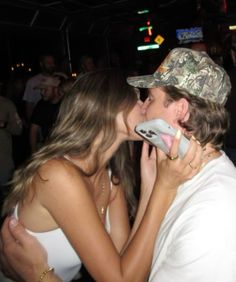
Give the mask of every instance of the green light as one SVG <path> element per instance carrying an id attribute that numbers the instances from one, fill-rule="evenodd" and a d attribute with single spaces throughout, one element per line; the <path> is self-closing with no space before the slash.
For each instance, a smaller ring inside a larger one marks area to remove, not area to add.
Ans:
<path id="1" fill-rule="evenodd" d="M 139 51 L 143 51 L 151 49 L 158 49 L 159 47 L 159 45 L 157 44 L 151 44 L 149 45 L 142 45 L 137 47 L 138 52 Z"/>
<path id="2" fill-rule="evenodd" d="M 147 9 L 143 10 L 141 10 L 136 13 L 141 14 L 149 13 L 149 10 Z"/>
<path id="3" fill-rule="evenodd" d="M 139 30 L 141 32 L 145 30 L 152 29 L 154 27 L 152 26 L 147 26 L 143 27 L 140 27 Z"/>

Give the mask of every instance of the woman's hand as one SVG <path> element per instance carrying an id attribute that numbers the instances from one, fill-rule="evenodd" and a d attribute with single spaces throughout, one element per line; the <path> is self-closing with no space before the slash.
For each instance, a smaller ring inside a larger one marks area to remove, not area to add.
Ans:
<path id="1" fill-rule="evenodd" d="M 173 141 L 172 147 L 171 147 L 169 156 L 166 155 L 161 151 L 157 149 L 157 174 L 156 183 L 158 183 L 159 188 L 162 189 L 162 186 L 165 190 L 168 189 L 172 189 L 176 191 L 177 187 L 186 181 L 190 179 L 198 173 L 201 167 L 202 163 L 203 150 L 199 142 L 193 137 L 190 140 L 190 144 L 187 152 L 185 156 L 181 159 L 178 155 L 178 149 L 180 141 L 181 132 L 178 131 Z"/>
<path id="2" fill-rule="evenodd" d="M 155 148 L 147 143 L 148 142 L 143 142 L 141 157 L 141 192 L 144 193 L 144 192 L 150 194 L 152 191 L 156 179 L 157 171 L 157 153 Z"/>

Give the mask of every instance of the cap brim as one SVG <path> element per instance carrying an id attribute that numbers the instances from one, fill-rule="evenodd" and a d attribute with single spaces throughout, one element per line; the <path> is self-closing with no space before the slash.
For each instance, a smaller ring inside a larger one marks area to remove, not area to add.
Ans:
<path id="1" fill-rule="evenodd" d="M 159 80 L 153 75 L 145 75 L 143 76 L 128 77 L 126 82 L 132 86 L 139 88 L 154 88 L 158 86 L 163 85 L 163 82 Z"/>

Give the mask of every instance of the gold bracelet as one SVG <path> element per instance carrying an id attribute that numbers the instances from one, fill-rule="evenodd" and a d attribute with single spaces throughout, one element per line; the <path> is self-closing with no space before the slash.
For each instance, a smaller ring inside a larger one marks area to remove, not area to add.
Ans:
<path id="1" fill-rule="evenodd" d="M 42 282 L 45 277 L 48 273 L 52 271 L 53 273 L 54 269 L 53 267 L 49 267 L 48 269 L 42 272 L 38 280 L 38 282 Z"/>

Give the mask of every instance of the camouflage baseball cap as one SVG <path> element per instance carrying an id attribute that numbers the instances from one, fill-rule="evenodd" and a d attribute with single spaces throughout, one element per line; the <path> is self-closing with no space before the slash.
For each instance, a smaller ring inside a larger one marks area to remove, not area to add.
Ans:
<path id="1" fill-rule="evenodd" d="M 187 90 L 191 94 L 224 105 L 231 90 L 231 85 L 229 77 L 224 69 L 218 65 L 208 56 L 206 52 L 197 51 L 186 48 L 174 48 L 167 56 L 158 68 L 154 74 L 127 78 L 127 82 L 134 87 L 145 88 L 153 88 L 165 85 L 172 85 L 178 88 Z"/>

